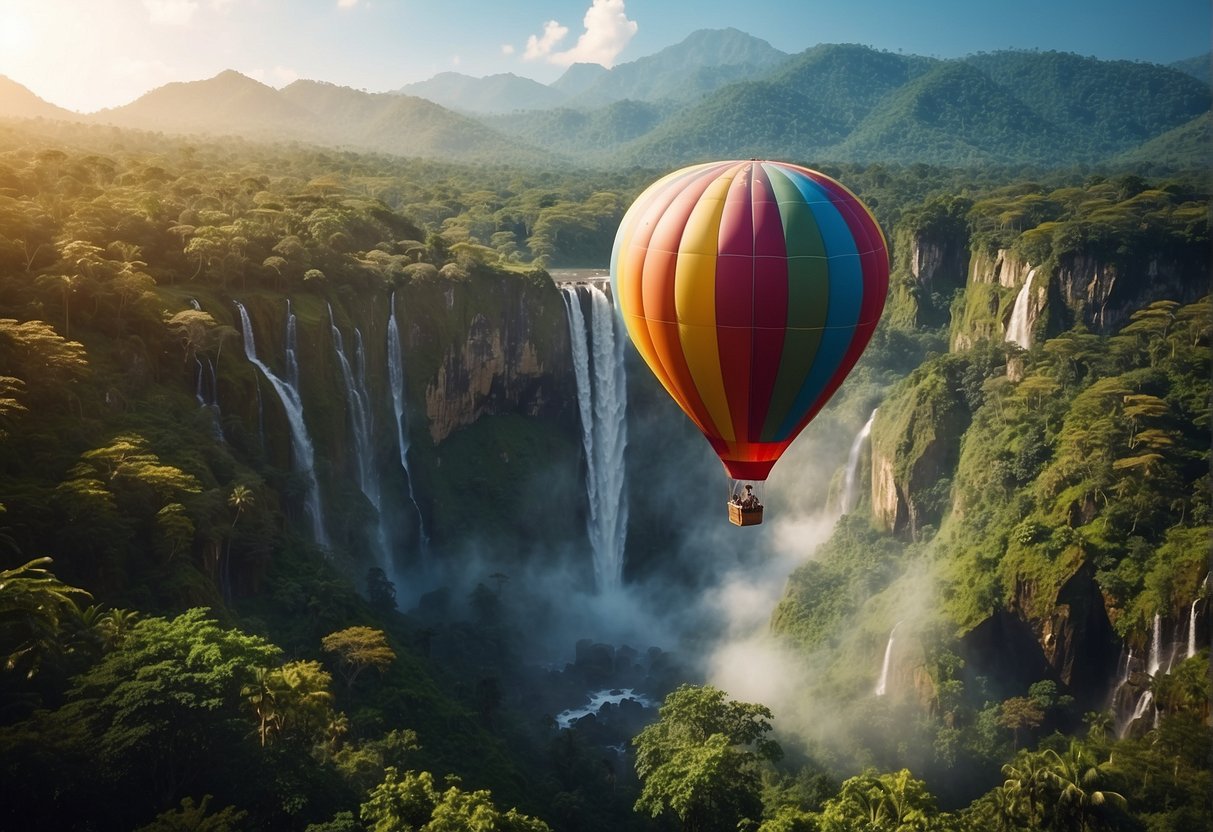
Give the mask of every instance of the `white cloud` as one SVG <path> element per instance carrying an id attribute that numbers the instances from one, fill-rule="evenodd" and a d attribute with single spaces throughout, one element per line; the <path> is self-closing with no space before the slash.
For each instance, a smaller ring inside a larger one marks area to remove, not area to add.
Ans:
<path id="1" fill-rule="evenodd" d="M 295 69 L 278 65 L 272 69 L 272 74 L 275 80 L 284 86 L 294 82 L 300 78 L 299 74 Z"/>
<path id="2" fill-rule="evenodd" d="M 337 0 L 337 7 L 341 9 L 349 9 L 354 7 L 358 4 L 359 0 Z"/>
<path id="3" fill-rule="evenodd" d="M 550 20 L 545 23 L 542 38 L 532 35 L 528 38 L 524 56 L 524 60 L 536 60 L 546 58 L 550 59 L 553 48 L 563 39 L 568 32 L 568 28 L 554 20 Z"/>
<path id="4" fill-rule="evenodd" d="M 159 24 L 182 26 L 190 23 L 199 6 L 197 0 L 143 0 L 143 4 L 149 15 L 151 22 Z"/>
<path id="5" fill-rule="evenodd" d="M 501 51 L 502 55 L 507 56 L 511 56 L 516 52 L 515 47 L 511 44 L 501 44 Z"/>
<path id="6" fill-rule="evenodd" d="M 577 62 L 597 63 L 609 68 L 638 30 L 638 23 L 627 18 L 624 0 L 593 0 L 583 19 L 584 31 L 572 48 L 558 52 L 554 50 L 568 32 L 568 28 L 553 20 L 546 22 L 542 38 L 532 35 L 528 40 L 524 59 L 531 60 L 543 59 L 550 63 L 567 66 Z"/>
<path id="7" fill-rule="evenodd" d="M 452 55 L 450 61 L 452 65 L 458 67 L 461 63 L 461 56 L 457 54 Z"/>

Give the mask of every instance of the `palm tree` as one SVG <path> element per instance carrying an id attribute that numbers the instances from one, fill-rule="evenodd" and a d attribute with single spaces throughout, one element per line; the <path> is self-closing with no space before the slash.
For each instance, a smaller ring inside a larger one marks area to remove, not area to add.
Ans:
<path id="1" fill-rule="evenodd" d="M 1098 815 L 1099 807 L 1110 804 L 1124 808 L 1127 804 L 1125 798 L 1117 792 L 1094 789 L 1103 776 L 1105 764 L 1096 763 L 1092 755 L 1076 740 L 1072 740 L 1064 756 L 1050 749 L 1043 752 L 1048 768 L 1048 775 L 1059 791 L 1057 798 L 1057 814 L 1063 828 L 1070 829 L 1078 828 L 1083 832 L 1088 832 L 1092 827 L 1092 822 Z"/>
<path id="2" fill-rule="evenodd" d="M 235 528 L 244 510 L 252 506 L 255 502 L 253 491 L 243 484 L 237 484 L 230 493 L 227 502 L 235 511 L 226 546 L 223 566 L 221 570 L 221 584 L 223 594 L 226 600 L 230 600 L 230 551 Z"/>
<path id="3" fill-rule="evenodd" d="M 1050 776 L 1048 764 L 1043 754 L 1026 751 L 1022 751 L 1016 759 L 1002 767 L 1002 772 L 1006 779 L 1002 787 L 1013 800 L 1016 814 L 1026 813 L 1027 824 L 1030 828 L 1037 829 L 1041 828 L 1053 781 Z"/>
<path id="4" fill-rule="evenodd" d="M 66 620 L 79 614 L 76 597 L 91 598 L 87 591 L 63 583 L 46 568 L 53 560 L 43 556 L 14 569 L 0 571 L 0 653 L 4 670 L 11 671 L 21 664 L 26 664 L 26 677 L 31 678 L 36 674 L 44 657 L 62 652 L 64 648 L 60 637 Z"/>

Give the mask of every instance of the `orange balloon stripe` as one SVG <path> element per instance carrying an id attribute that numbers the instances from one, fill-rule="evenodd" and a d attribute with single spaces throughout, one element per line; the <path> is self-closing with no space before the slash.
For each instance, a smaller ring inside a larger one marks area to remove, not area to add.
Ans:
<path id="1" fill-rule="evenodd" d="M 614 254 L 615 263 L 613 273 L 617 302 L 632 342 L 662 385 L 684 412 L 690 413 L 689 406 L 664 366 L 657 352 L 644 317 L 643 286 L 644 264 L 653 232 L 659 220 L 685 184 L 712 164 L 676 171 L 654 184 L 632 206 L 624 217 Z"/>
<path id="2" fill-rule="evenodd" d="M 638 273 L 641 284 L 641 316 L 645 322 L 655 358 L 679 396 L 679 401 L 688 415 L 704 433 L 712 432 L 713 421 L 696 387 L 683 351 L 674 294 L 679 250 L 686 223 L 700 198 L 719 174 L 722 166 L 712 166 L 682 187 L 678 187 L 678 193 L 656 223 L 641 268 Z"/>

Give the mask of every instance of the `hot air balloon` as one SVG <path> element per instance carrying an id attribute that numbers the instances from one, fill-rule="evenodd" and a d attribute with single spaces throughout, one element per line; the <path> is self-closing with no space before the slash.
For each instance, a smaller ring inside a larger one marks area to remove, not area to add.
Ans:
<path id="1" fill-rule="evenodd" d="M 730 494 L 737 495 L 740 482 L 763 483 L 780 457 L 838 388 L 864 350 L 881 315 L 887 291 L 889 263 L 884 234 L 866 206 L 839 182 L 819 172 L 783 162 L 748 160 L 700 164 L 677 170 L 649 186 L 628 209 L 617 232 L 611 262 L 612 290 L 631 341 L 664 388 L 709 441 L 731 479 Z M 761 508 L 744 512 L 736 499 L 730 502 L 730 520 L 740 526 L 761 523 Z"/>

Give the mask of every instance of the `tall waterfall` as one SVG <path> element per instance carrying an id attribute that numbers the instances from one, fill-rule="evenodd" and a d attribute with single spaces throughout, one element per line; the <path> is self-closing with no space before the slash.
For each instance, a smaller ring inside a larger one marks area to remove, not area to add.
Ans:
<path id="1" fill-rule="evenodd" d="M 857 502 L 858 468 L 860 454 L 863 443 L 869 436 L 877 410 L 875 408 L 854 439 L 849 451 L 845 473 L 841 506 L 841 513 L 847 514 L 853 511 Z"/>
<path id="2" fill-rule="evenodd" d="M 895 633 L 902 622 L 898 621 L 891 630 L 885 649 L 880 677 L 875 689 L 875 695 L 880 696 L 884 696 L 887 692 L 888 677 L 894 643 Z"/>
<path id="3" fill-rule="evenodd" d="M 297 354 L 297 320 L 292 308 L 291 302 L 288 297 L 287 302 L 285 345 L 286 382 L 297 391 L 299 388 L 299 368 Z"/>
<path id="4" fill-rule="evenodd" d="M 1148 658 L 1147 673 L 1151 676 L 1155 676 L 1161 665 L 1161 652 L 1162 648 L 1161 639 L 1161 618 L 1159 613 L 1156 613 L 1153 619 L 1152 639 Z"/>
<path id="5" fill-rule="evenodd" d="M 213 362 L 207 356 L 205 366 L 201 359 L 195 356 L 196 372 L 195 398 L 201 408 L 207 410 L 211 418 L 213 436 L 220 441 L 224 441 L 221 419 L 221 413 L 218 401 L 217 373 Z"/>
<path id="6" fill-rule="evenodd" d="M 305 477 L 305 510 L 311 521 L 314 539 L 321 546 L 329 547 L 329 539 L 325 525 L 318 486 L 314 474 L 314 449 L 303 416 L 303 406 L 298 389 L 284 381 L 257 357 L 254 336 L 249 316 L 244 306 L 237 301 L 236 306 L 240 315 L 244 350 L 247 359 L 258 368 L 277 393 L 287 417 L 291 435 L 294 469 Z"/>
<path id="7" fill-rule="evenodd" d="M 408 456 L 410 445 L 408 427 L 403 347 L 396 315 L 396 299 L 393 291 L 390 301 L 390 313 L 387 330 L 387 350 L 388 372 L 391 389 L 400 459 L 400 463 L 405 475 L 409 498 L 416 513 L 423 552 L 428 545 L 428 536 L 425 528 L 423 516 L 416 498 L 412 476 L 409 465 Z"/>
<path id="8" fill-rule="evenodd" d="M 1198 596 L 1192 603 L 1190 608 L 1188 641 L 1187 648 L 1186 657 L 1191 658 L 1196 654 L 1197 646 L 1196 636 L 1197 618 L 1197 606 L 1200 600 Z"/>
<path id="9" fill-rule="evenodd" d="M 1036 269 L 1032 267 L 1029 271 L 1024 284 L 1016 298 L 1004 340 L 1008 342 L 1014 342 L 1024 349 L 1029 349 L 1031 345 L 1031 323 L 1029 319 L 1031 300 L 1031 288 Z"/>
<path id="10" fill-rule="evenodd" d="M 627 524 L 624 460 L 626 441 L 626 379 L 624 365 L 624 339 L 606 293 L 595 285 L 562 286 L 568 317 L 586 467 L 586 490 L 589 507 L 587 531 L 592 549 L 596 581 L 599 591 L 617 589 L 621 585 Z M 590 311 L 588 325 L 582 302 L 583 297 L 588 301 Z"/>
<path id="11" fill-rule="evenodd" d="M 390 564 L 390 551 L 383 517 L 380 480 L 372 447 L 373 427 L 372 416 L 365 378 L 365 361 L 362 349 L 360 331 L 355 327 L 355 365 L 351 364 L 340 329 L 336 325 L 330 303 L 328 309 L 334 353 L 345 386 L 349 419 L 354 442 L 355 460 L 360 490 L 375 509 L 377 520 L 375 540 L 376 559 L 385 570 Z"/>

